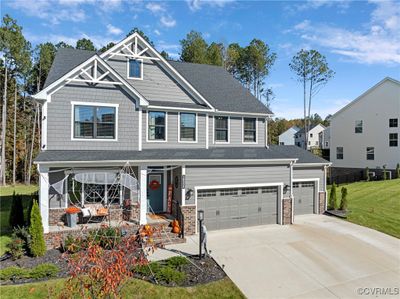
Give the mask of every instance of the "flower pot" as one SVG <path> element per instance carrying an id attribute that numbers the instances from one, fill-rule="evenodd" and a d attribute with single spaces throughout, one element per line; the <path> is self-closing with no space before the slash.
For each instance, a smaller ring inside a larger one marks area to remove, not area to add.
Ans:
<path id="1" fill-rule="evenodd" d="M 77 219 L 78 214 L 74 213 L 75 214 L 71 214 L 67 213 L 66 215 L 67 221 L 67 226 L 73 228 L 71 227 L 76 227 L 77 225 Z"/>

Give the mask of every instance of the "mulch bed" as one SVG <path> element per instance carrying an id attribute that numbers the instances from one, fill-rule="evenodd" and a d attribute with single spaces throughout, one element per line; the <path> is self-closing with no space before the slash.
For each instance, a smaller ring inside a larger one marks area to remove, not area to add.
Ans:
<path id="1" fill-rule="evenodd" d="M 31 268 L 35 267 L 40 264 L 47 263 L 52 263 L 58 266 L 60 270 L 56 277 L 59 278 L 66 277 L 68 276 L 67 265 L 66 261 L 61 257 L 62 253 L 58 250 L 52 249 L 47 251 L 45 255 L 41 257 L 36 257 L 23 256 L 21 259 L 13 261 L 12 259 L 8 259 L 0 262 L 0 269 L 2 269 L 13 266 L 21 267 L 26 268 Z M 15 284 L 34 282 L 48 280 L 48 278 L 38 280 L 36 279 L 20 279 L 13 281 L 0 281 L 0 285 Z"/>

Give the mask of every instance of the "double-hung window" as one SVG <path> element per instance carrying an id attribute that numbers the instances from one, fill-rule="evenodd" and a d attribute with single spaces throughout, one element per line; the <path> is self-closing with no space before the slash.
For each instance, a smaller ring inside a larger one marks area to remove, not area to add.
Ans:
<path id="1" fill-rule="evenodd" d="M 355 123 L 355 133 L 362 133 L 363 131 L 363 121 L 361 120 L 356 120 Z"/>
<path id="2" fill-rule="evenodd" d="M 397 147 L 398 145 L 398 133 L 389 133 L 389 146 L 392 147 Z"/>
<path id="3" fill-rule="evenodd" d="M 343 152 L 343 147 L 337 147 L 336 150 L 336 158 L 339 160 L 343 160 L 344 153 Z"/>
<path id="4" fill-rule="evenodd" d="M 255 118 L 243 118 L 243 142 L 248 143 L 246 142 L 253 143 L 257 142 L 257 119 Z"/>
<path id="5" fill-rule="evenodd" d="M 393 119 L 389 119 L 389 127 L 398 127 L 398 118 L 391 118 Z"/>
<path id="6" fill-rule="evenodd" d="M 142 79 L 143 77 L 143 61 L 139 59 L 129 59 L 128 62 L 128 78 L 131 79 Z"/>
<path id="7" fill-rule="evenodd" d="M 366 150 L 366 159 L 369 160 L 374 160 L 374 147 L 367 147 Z"/>
<path id="8" fill-rule="evenodd" d="M 218 142 L 229 142 L 229 118 L 224 116 L 216 116 L 215 119 L 215 141 Z"/>
<path id="9" fill-rule="evenodd" d="M 166 141 L 166 113 L 164 112 L 155 111 L 152 111 L 148 112 L 148 140 L 153 141 Z"/>
<path id="10" fill-rule="evenodd" d="M 116 108 L 114 107 L 97 106 L 75 105 L 74 108 L 74 138 L 79 139 L 116 139 Z"/>
<path id="11" fill-rule="evenodd" d="M 196 122 L 197 124 L 196 118 L 196 114 L 194 113 L 180 113 L 180 141 L 185 142 L 196 142 Z"/>

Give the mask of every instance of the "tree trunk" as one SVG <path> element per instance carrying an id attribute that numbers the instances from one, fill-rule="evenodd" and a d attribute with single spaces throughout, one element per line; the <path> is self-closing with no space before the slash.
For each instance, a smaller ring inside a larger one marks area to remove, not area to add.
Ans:
<path id="1" fill-rule="evenodd" d="M 15 79 L 15 87 L 14 106 L 14 111 L 13 130 L 13 185 L 17 184 L 16 183 L 16 124 L 17 106 L 17 82 Z"/>
<path id="2" fill-rule="evenodd" d="M 6 137 L 7 115 L 7 91 L 8 71 L 6 61 L 4 61 L 5 73 L 4 82 L 3 101 L 2 118 L 2 122 L 1 143 L 1 163 L 0 180 L 2 185 L 5 186 L 6 184 L 6 164 L 5 155 Z"/>
<path id="3" fill-rule="evenodd" d="M 305 136 L 304 141 L 305 139 L 304 149 L 307 150 L 308 136 L 307 123 L 306 106 L 306 78 L 304 75 L 303 79 L 303 83 L 304 101 L 304 130 Z"/>
<path id="4" fill-rule="evenodd" d="M 308 130 L 310 130 L 311 126 L 311 106 L 312 98 L 313 82 L 313 78 L 311 78 L 310 81 L 309 95 L 308 112 Z"/>
<path id="5" fill-rule="evenodd" d="M 37 114 L 38 110 L 36 105 L 35 111 L 33 123 L 33 127 L 31 143 L 30 155 L 29 159 L 28 170 L 28 175 L 27 184 L 30 185 L 31 181 L 31 175 L 32 161 L 34 146 L 35 140 L 36 124 Z"/>

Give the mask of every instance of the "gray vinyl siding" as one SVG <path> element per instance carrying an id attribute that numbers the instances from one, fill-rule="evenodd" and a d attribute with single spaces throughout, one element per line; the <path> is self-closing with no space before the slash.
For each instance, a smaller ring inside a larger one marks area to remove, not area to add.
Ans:
<path id="1" fill-rule="evenodd" d="M 243 137 L 242 117 L 230 116 L 229 139 L 230 139 L 229 143 L 219 143 L 215 142 L 214 134 L 215 134 L 214 124 L 215 124 L 213 116 L 209 116 L 209 133 L 210 147 L 214 146 L 215 147 L 222 147 L 231 146 L 236 147 L 240 146 L 249 147 L 256 146 L 254 147 L 261 146 L 265 146 L 265 123 L 266 125 L 265 119 L 261 118 L 257 118 L 257 143 L 242 143 Z M 243 116 L 246 117 L 253 118 L 250 116 Z"/>
<path id="2" fill-rule="evenodd" d="M 113 150 L 117 149 L 124 150 L 138 150 L 138 112 L 135 107 L 134 99 L 121 88 L 100 86 L 92 87 L 75 84 L 65 86 L 52 95 L 51 100 L 48 104 L 47 121 L 47 142 L 46 149 L 51 150 Z M 71 140 L 71 123 L 73 118 L 72 105 L 72 101 L 96 103 L 102 103 L 119 104 L 118 111 L 118 128 L 117 141 L 106 140 Z"/>
<path id="3" fill-rule="evenodd" d="M 184 103 L 195 103 L 195 102 L 178 83 L 155 62 L 148 60 L 143 60 L 143 80 L 129 79 L 127 77 L 127 59 L 125 58 L 113 57 L 106 61 L 125 79 L 145 97 L 148 101 L 160 101 Z"/>
<path id="4" fill-rule="evenodd" d="M 181 197 L 182 191 L 181 193 L 182 188 L 181 181 L 182 176 L 181 175 L 182 172 L 181 167 L 177 167 L 179 168 L 175 168 L 172 170 L 173 180 L 173 198 L 181 204 Z"/>
<path id="5" fill-rule="evenodd" d="M 190 189 L 194 190 L 195 187 L 206 186 L 231 185 L 253 184 L 266 183 L 266 184 L 273 183 L 282 183 L 285 185 L 290 185 L 290 169 L 288 165 L 253 165 L 238 165 L 216 166 L 209 165 L 211 166 L 186 166 L 185 184 L 186 190 Z M 194 203 L 194 196 L 193 198 L 186 203 Z M 288 192 L 282 196 L 288 196 Z"/>
<path id="6" fill-rule="evenodd" d="M 143 149 L 158 148 L 206 148 L 206 118 L 205 114 L 197 114 L 197 127 L 198 133 L 197 137 L 198 139 L 197 143 L 187 143 L 178 142 L 178 132 L 179 128 L 178 121 L 178 112 L 167 111 L 167 142 L 147 142 L 147 136 L 148 132 L 147 125 L 147 111 L 143 111 L 143 115 L 142 138 L 143 138 L 142 147 Z"/>
<path id="7" fill-rule="evenodd" d="M 324 179 L 324 168 L 322 167 L 294 167 L 293 174 L 293 178 L 296 179 L 304 179 L 319 178 L 319 190 L 317 191 L 325 191 L 325 186 L 326 182 Z"/>

